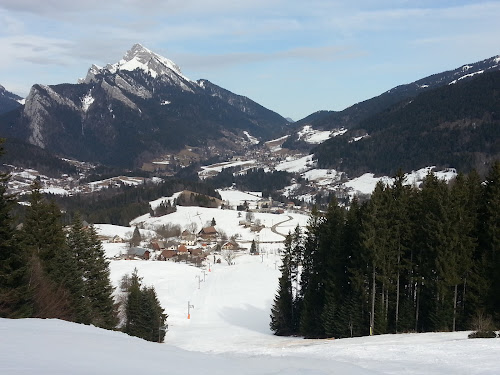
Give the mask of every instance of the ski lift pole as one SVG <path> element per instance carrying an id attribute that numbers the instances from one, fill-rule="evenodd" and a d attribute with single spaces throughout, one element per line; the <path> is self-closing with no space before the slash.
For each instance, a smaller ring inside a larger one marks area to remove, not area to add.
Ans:
<path id="1" fill-rule="evenodd" d="M 190 301 L 188 301 L 188 314 L 187 319 L 190 319 L 190 309 L 193 308 L 194 310 L 194 305 L 192 305 L 191 306 Z"/>
<path id="2" fill-rule="evenodd" d="M 196 275 L 195 278 L 198 278 L 198 289 L 200 289 L 201 279 L 200 275 Z"/>
<path id="3" fill-rule="evenodd" d="M 205 282 L 206 275 L 206 271 L 204 270 L 202 270 L 204 278 L 203 276 L 203 282 Z"/>

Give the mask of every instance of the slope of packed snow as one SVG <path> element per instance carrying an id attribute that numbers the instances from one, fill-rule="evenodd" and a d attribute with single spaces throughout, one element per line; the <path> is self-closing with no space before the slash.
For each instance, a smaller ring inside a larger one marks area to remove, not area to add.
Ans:
<path id="1" fill-rule="evenodd" d="M 379 180 L 386 184 L 392 184 L 394 180 L 388 176 L 374 177 L 374 173 L 366 173 L 345 183 L 344 186 L 350 189 L 353 194 L 371 194 Z M 411 185 L 418 186 L 424 179 L 429 172 L 433 171 L 437 178 L 448 182 L 457 176 L 456 170 L 452 168 L 441 171 L 435 171 L 435 166 L 427 167 L 412 172 L 405 175 L 407 185 Z"/>
<path id="2" fill-rule="evenodd" d="M 245 202 L 249 203 L 252 209 L 256 204 L 251 204 L 258 201 L 262 199 L 262 192 L 243 192 L 238 190 L 226 189 L 217 189 L 218 193 L 221 195 L 222 199 L 230 205 L 234 207 L 241 205 Z"/>
<path id="3" fill-rule="evenodd" d="M 218 231 L 223 232 L 229 237 L 238 235 L 238 241 L 251 241 L 259 235 L 260 241 L 271 242 L 283 240 L 283 236 L 272 232 L 269 228 L 278 223 L 289 220 L 289 215 L 293 219 L 286 223 L 293 227 L 298 224 L 305 227 L 308 219 L 308 215 L 294 214 L 276 214 L 253 212 L 254 220 L 258 220 L 266 227 L 259 234 L 253 232 L 249 229 L 239 225 L 239 221 L 245 220 L 246 213 L 233 210 L 224 210 L 215 208 L 193 207 L 177 206 L 177 211 L 170 214 L 159 217 L 152 217 L 148 214 L 138 217 L 131 222 L 132 226 L 138 225 L 149 230 L 154 230 L 168 224 L 173 225 L 179 225 L 181 229 L 185 229 L 189 226 L 196 224 L 197 230 L 210 225 L 212 218 L 216 219 L 216 225 L 215 227 Z M 282 234 L 286 235 L 289 230 L 285 230 Z"/>
<path id="4" fill-rule="evenodd" d="M 180 374 L 286 374 L 296 375 L 349 374 L 353 375 L 376 374 L 400 375 L 477 374 L 492 375 L 498 373 L 498 359 L 500 355 L 500 339 L 467 339 L 467 332 L 386 335 L 336 340 L 308 340 L 297 337 L 275 337 L 269 329 L 269 315 L 279 276 L 279 260 L 274 253 L 261 256 L 239 255 L 233 267 L 223 263 L 201 269 L 181 263 L 144 261 L 111 261 L 111 277 L 115 286 L 123 275 L 137 268 L 144 285 L 154 285 L 160 301 L 168 314 L 169 330 L 164 344 L 151 343 L 116 332 L 55 320 L 26 319 L 22 320 L 0 319 L 0 373 L 21 375 L 88 374 L 152 374 L 157 373 Z M 187 320 L 187 304 L 194 305 Z"/>
<path id="5" fill-rule="evenodd" d="M 312 168 L 311 167 L 314 165 L 313 159 L 313 155 L 309 155 L 298 158 L 288 157 L 287 156 L 286 160 L 278 164 L 275 169 L 279 171 L 286 171 L 291 173 L 302 172 Z"/>
<path id="6" fill-rule="evenodd" d="M 116 235 L 124 239 L 129 239 L 133 236 L 134 227 L 128 227 L 109 224 L 94 224 L 94 226 L 98 235 L 104 237 L 112 238 Z M 156 233 L 152 231 L 138 228 L 143 239 L 149 239 L 155 237 Z"/>

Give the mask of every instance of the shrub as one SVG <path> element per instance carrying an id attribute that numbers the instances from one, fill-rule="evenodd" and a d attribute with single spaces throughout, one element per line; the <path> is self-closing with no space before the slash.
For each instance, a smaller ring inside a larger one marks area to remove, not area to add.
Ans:
<path id="1" fill-rule="evenodd" d="M 468 335 L 469 338 L 496 338 L 497 336 L 497 334 L 493 331 L 475 331 Z"/>

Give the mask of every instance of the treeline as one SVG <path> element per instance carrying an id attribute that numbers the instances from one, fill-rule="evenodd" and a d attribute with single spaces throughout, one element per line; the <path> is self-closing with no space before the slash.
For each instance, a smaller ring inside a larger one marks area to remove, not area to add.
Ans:
<path id="1" fill-rule="evenodd" d="M 342 208 L 333 199 L 324 215 L 313 209 L 306 232 L 302 234 L 298 227 L 286 239 L 278 291 L 271 312 L 271 329 L 278 335 L 302 335 L 309 338 L 346 337 L 399 332 L 417 332 L 483 329 L 489 315 L 498 329 L 500 322 L 500 197 L 500 162 L 496 162 L 483 183 L 475 171 L 466 176 L 461 174 L 449 185 L 429 173 L 419 189 L 404 184 L 404 176 L 400 171 L 391 186 L 377 185 L 369 201 L 361 204 L 354 200 L 349 210 Z"/>
<path id="2" fill-rule="evenodd" d="M 110 188 L 90 194 L 81 194 L 74 196 L 53 196 L 52 199 L 54 199 L 64 212 L 63 219 L 65 224 L 70 223 L 74 214 L 80 212 L 83 219 L 91 223 L 107 223 L 117 225 L 128 226 L 130 221 L 135 218 L 150 212 L 149 202 L 163 196 L 170 196 L 176 192 L 184 190 L 188 190 L 220 199 L 220 195 L 210 186 L 201 182 L 186 181 L 174 179 L 168 179 L 162 183 L 156 184 L 152 183 L 138 186 L 124 186 L 120 188 Z"/>
<path id="3" fill-rule="evenodd" d="M 115 303 L 113 296 L 114 289 L 110 281 L 109 263 L 105 258 L 104 250 L 93 226 L 84 227 L 78 213 L 74 216 L 72 224 L 67 232 L 63 229 L 60 210 L 54 202 L 46 200 L 40 191 L 40 185 L 36 181 L 33 187 L 22 227 L 14 230 L 9 210 L 10 206 L 15 203 L 13 197 L 5 195 L 6 176 L 4 174 L 0 194 L 0 318 L 55 318 L 99 327 L 112 330 L 120 329 L 125 333 L 155 342 L 163 342 L 166 329 L 166 315 L 158 300 L 154 287 L 142 287 L 137 272 L 124 278 L 129 281 L 123 292 L 122 304 Z M 120 323 L 119 314 L 120 308 L 123 315 Z"/>
<path id="4" fill-rule="evenodd" d="M 114 330 L 119 328 L 119 306 L 113 299 L 114 290 L 110 281 L 109 263 L 106 259 L 103 247 L 93 226 L 84 226 L 80 214 L 74 213 L 70 227 L 63 228 L 61 209 L 55 202 L 47 199 L 42 193 L 39 181 L 35 180 L 22 219 L 22 224 L 16 226 L 12 216 L 13 209 L 17 204 L 16 196 L 6 194 L 6 189 L 9 175 L 0 173 L 0 318 L 55 318 Z M 139 288 L 141 308 L 139 319 L 129 311 L 135 290 L 132 288 L 126 292 L 129 297 L 124 304 L 126 315 L 122 322 L 124 332 L 154 341 L 162 341 L 164 336 L 160 330 L 165 327 L 166 316 L 157 299 L 153 288 Z M 130 327 L 138 319 L 141 325 L 154 325 L 158 334 L 146 337 Z M 135 273 L 131 286 L 141 282 Z M 0 139 L 0 155 L 3 152 Z"/>
<path id="5" fill-rule="evenodd" d="M 37 146 L 26 143 L 14 138 L 5 139 L 4 148 L 6 153 L 2 158 L 2 162 L 6 164 L 24 167 L 34 169 L 50 177 L 59 177 L 63 174 L 74 175 L 78 172 L 76 167 L 61 159 L 51 154 L 47 151 Z"/>
<path id="6" fill-rule="evenodd" d="M 55 203 L 45 199 L 40 191 L 40 185 L 35 181 L 22 227 L 14 230 L 9 210 L 15 202 L 13 197 L 5 195 L 5 185 L 1 184 L 0 205 L 0 316 L 11 318 L 33 317 L 44 318 L 55 318 L 112 329 L 118 324 L 116 307 L 112 296 L 113 290 L 109 278 L 109 265 L 104 256 L 104 250 L 93 227 L 84 229 L 80 219 L 77 214 L 67 234 L 63 229 L 60 210 Z"/>
<path id="7" fill-rule="evenodd" d="M 293 176 L 289 173 L 284 171 L 278 171 L 266 172 L 261 168 L 253 168 L 241 174 L 237 173 L 236 168 L 224 168 L 218 175 L 211 178 L 207 181 L 212 185 L 221 188 L 226 187 L 230 187 L 234 184 L 236 188 L 245 191 L 262 191 L 264 196 L 269 196 L 271 192 L 281 189 L 290 184 Z"/>

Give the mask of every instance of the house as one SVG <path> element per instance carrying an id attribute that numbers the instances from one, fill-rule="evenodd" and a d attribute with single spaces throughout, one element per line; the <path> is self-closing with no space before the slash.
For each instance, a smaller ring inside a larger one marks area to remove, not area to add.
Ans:
<path id="1" fill-rule="evenodd" d="M 194 249 L 189 249 L 189 254 L 190 252 L 191 256 L 199 256 L 203 254 L 204 252 L 202 248 L 196 248 Z"/>
<path id="2" fill-rule="evenodd" d="M 214 227 L 212 226 L 208 227 L 206 227 L 201 229 L 201 230 L 198 234 L 198 236 L 205 240 L 210 240 L 208 239 L 215 240 L 217 237 L 218 233 Z"/>
<path id="3" fill-rule="evenodd" d="M 184 230 L 181 235 L 181 240 L 184 244 L 188 246 L 192 246 L 195 245 L 196 241 L 196 235 L 186 230 Z"/>
<path id="4" fill-rule="evenodd" d="M 145 260 L 148 260 L 150 256 L 150 252 L 148 249 L 137 247 L 131 247 L 127 252 L 126 258 L 128 259 L 141 258 Z"/>
<path id="5" fill-rule="evenodd" d="M 168 241 L 168 242 L 164 244 L 164 249 L 177 251 L 180 244 L 174 241 Z"/>
<path id="6" fill-rule="evenodd" d="M 151 241 L 151 246 L 153 250 L 160 251 L 165 250 L 165 242 L 163 241 Z"/>
<path id="7" fill-rule="evenodd" d="M 184 230 L 181 234 L 181 236 L 180 236 L 183 241 L 187 236 L 188 236 L 192 234 L 189 230 L 185 229 L 187 230 Z"/>
<path id="8" fill-rule="evenodd" d="M 173 250 L 163 250 L 159 256 L 159 260 L 165 261 L 166 260 L 170 259 L 177 255 L 177 252 Z"/>
<path id="9" fill-rule="evenodd" d="M 184 245 L 180 245 L 177 250 L 178 253 L 187 253 L 188 251 L 187 247 Z"/>
<path id="10" fill-rule="evenodd" d="M 123 243 L 125 242 L 124 239 L 117 235 L 116 235 L 112 238 L 111 242 L 114 243 Z"/>
<path id="11" fill-rule="evenodd" d="M 238 244 L 237 244 L 233 242 L 227 242 L 223 244 L 221 248 L 223 250 L 238 250 L 239 248 Z"/>

